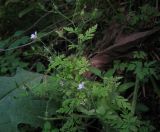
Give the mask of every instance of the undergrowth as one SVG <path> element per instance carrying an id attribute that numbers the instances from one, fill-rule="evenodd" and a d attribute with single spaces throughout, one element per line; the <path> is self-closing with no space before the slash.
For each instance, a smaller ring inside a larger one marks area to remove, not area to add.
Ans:
<path id="1" fill-rule="evenodd" d="M 158 117 L 160 113 L 155 117 L 146 116 L 146 113 L 153 114 L 152 109 L 149 104 L 154 102 L 160 95 L 158 84 L 160 78 L 159 73 L 159 37 L 155 35 L 151 42 L 152 46 L 148 46 L 148 42 L 142 40 L 139 42 L 132 42 L 139 44 L 125 53 L 119 51 L 120 56 L 114 59 L 103 69 L 99 69 L 91 63 L 90 58 L 95 55 L 102 52 L 98 48 L 104 45 L 95 45 L 106 36 L 110 34 L 110 38 L 104 39 L 105 44 L 114 45 L 113 41 L 117 42 L 126 35 L 133 33 L 146 31 L 159 26 L 159 3 L 156 1 L 137 1 L 93 0 L 38 0 L 34 1 L 18 0 L 1 0 L 0 5 L 0 67 L 0 76 L 14 76 L 12 77 L 0 77 L 0 91 L 3 91 L 0 95 L 0 106 L 4 109 L 0 110 L 0 115 L 7 114 L 6 119 L 13 124 L 11 125 L 6 124 L 3 117 L 0 121 L 0 130 L 10 132 L 9 128 L 13 128 L 13 131 L 21 131 L 25 132 L 29 131 L 56 132 L 89 132 L 93 131 L 100 132 L 155 132 L 159 129 Z M 12 107 L 20 111 L 21 115 L 15 114 L 14 116 L 18 117 L 16 121 L 12 120 L 13 109 L 7 110 L 7 102 L 13 102 Z M 22 112 L 21 107 L 26 100 L 35 100 L 29 104 L 25 103 L 27 112 Z M 19 67 L 37 73 L 16 72 Z M 40 115 L 35 117 L 32 115 L 34 106 L 42 109 L 35 112 Z M 147 103 L 142 99 L 153 98 L 153 102 Z M 25 119 L 25 115 L 29 116 L 34 119 L 33 121 Z M 21 78 L 22 75 L 26 74 L 26 80 Z M 103 60 L 103 64 L 109 60 Z M 38 100 L 39 106 L 35 101 Z M 158 103 L 152 107 L 158 106 Z M 129 55 L 124 57 L 123 54 Z M 28 108 L 31 108 L 30 112 Z M 34 121 L 37 120 L 41 122 Z"/>

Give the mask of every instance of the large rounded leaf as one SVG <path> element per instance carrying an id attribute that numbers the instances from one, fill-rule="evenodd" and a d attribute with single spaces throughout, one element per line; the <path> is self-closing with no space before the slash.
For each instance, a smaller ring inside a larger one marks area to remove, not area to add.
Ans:
<path id="1" fill-rule="evenodd" d="M 0 77 L 0 132 L 16 132 L 18 131 L 17 126 L 19 123 L 23 123 L 30 124 L 35 127 L 37 127 L 43 124 L 43 120 L 37 117 L 40 116 L 44 116 L 44 115 L 46 108 L 46 103 L 48 103 L 44 100 L 36 99 L 32 97 L 28 92 L 27 94 L 26 88 L 33 88 L 40 83 L 43 77 L 43 75 L 26 71 L 19 69 L 14 77 Z M 49 113 L 54 114 L 55 110 L 56 110 L 54 106 L 53 108 L 53 103 L 51 108 L 50 106 L 48 110 Z"/>

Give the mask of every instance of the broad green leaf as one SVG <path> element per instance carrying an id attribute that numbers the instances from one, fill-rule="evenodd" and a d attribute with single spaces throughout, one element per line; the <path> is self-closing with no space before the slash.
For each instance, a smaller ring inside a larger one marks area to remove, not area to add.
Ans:
<path id="1" fill-rule="evenodd" d="M 0 131 L 3 132 L 17 132 L 17 125 L 21 123 L 29 124 L 35 127 L 41 126 L 43 124 L 43 120 L 37 117 L 40 116 L 44 116 L 44 114 L 46 107 L 46 101 L 38 99 L 34 99 L 30 93 L 26 94 L 27 92 L 27 88 L 30 88 L 35 86 L 40 83 L 43 77 L 43 75 L 35 73 L 28 72 L 21 69 L 22 70 L 19 69 L 14 77 L 0 77 L 0 118 Z M 56 111 L 54 106 L 51 107 L 49 106 L 48 112 L 54 114 L 52 113 Z"/>
<path id="2" fill-rule="evenodd" d="M 16 31 L 13 36 L 16 37 L 17 37 L 23 34 L 25 32 L 23 31 Z"/>
<path id="3" fill-rule="evenodd" d="M 39 62 L 36 64 L 36 70 L 37 72 L 41 72 L 45 70 L 45 65 L 44 67 L 43 63 Z"/>
<path id="4" fill-rule="evenodd" d="M 29 40 L 29 37 L 25 36 L 17 40 L 9 46 L 9 48 L 13 48 L 18 46 L 26 44 Z"/>
<path id="5" fill-rule="evenodd" d="M 6 43 L 4 41 L 0 41 L 0 49 L 3 49 L 5 47 Z"/>
<path id="6" fill-rule="evenodd" d="M 6 47 L 6 44 L 7 46 L 10 40 L 9 37 L 8 39 L 0 41 L 0 48 L 3 49 Z"/>
<path id="7" fill-rule="evenodd" d="M 50 122 L 48 121 L 46 121 L 44 125 L 44 132 L 48 132 L 51 131 L 51 127 L 52 127 Z"/>

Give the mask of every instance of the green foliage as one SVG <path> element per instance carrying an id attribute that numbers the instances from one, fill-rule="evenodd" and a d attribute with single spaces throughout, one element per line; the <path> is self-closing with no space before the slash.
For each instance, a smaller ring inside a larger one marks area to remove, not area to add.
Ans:
<path id="1" fill-rule="evenodd" d="M 150 78 L 154 83 L 155 85 L 154 77 L 157 78 L 157 70 L 156 66 L 157 62 L 155 61 L 149 61 L 147 60 L 147 56 L 145 52 L 139 51 L 141 52 L 136 51 L 132 53 L 134 54 L 133 55 L 134 59 L 128 62 L 125 62 L 115 61 L 114 66 L 115 67 L 108 72 L 113 74 L 110 75 L 112 75 L 116 73 L 118 71 L 120 71 L 124 73 L 130 74 L 134 74 L 134 75 L 136 79 L 135 84 L 133 82 L 131 82 L 123 83 L 119 88 L 119 92 L 124 92 L 129 88 L 133 87 L 135 85 L 133 95 L 132 106 L 131 110 L 133 114 L 136 108 L 137 112 L 141 112 L 141 108 L 138 106 L 140 105 L 136 106 L 136 104 L 138 99 L 137 98 L 139 90 L 139 86 L 140 87 L 149 81 Z M 149 128 L 144 128 L 148 130 L 145 131 L 153 130 L 151 126 L 147 127 Z M 143 106 L 142 111 L 146 109 Z M 109 75 L 108 73 L 105 75 Z M 144 106 L 146 105 L 140 104 Z M 158 95 L 158 92 L 157 93 Z"/>
<path id="2" fill-rule="evenodd" d="M 154 130 L 150 122 L 142 121 L 141 116 L 136 116 L 134 111 L 136 106 L 136 112 L 140 113 L 148 111 L 149 108 L 144 105 L 143 102 L 136 105 L 138 89 L 141 85 L 146 83 L 150 79 L 154 87 L 156 92 L 160 95 L 159 89 L 154 78 L 159 79 L 156 67 L 157 62 L 149 60 L 146 53 L 137 51 L 133 53 L 133 60 L 127 62 L 115 61 L 113 68 L 104 73 L 99 70 L 89 65 L 89 61 L 84 57 L 84 50 L 88 52 L 89 44 L 92 39 L 97 35 L 93 42 L 95 42 L 101 37 L 101 33 L 104 27 L 110 26 L 110 23 L 120 23 L 127 29 L 135 28 L 137 31 L 145 25 L 152 24 L 156 24 L 160 21 L 156 18 L 160 15 L 156 8 L 148 4 L 137 5 L 144 2 L 132 1 L 124 1 L 123 3 L 115 1 L 93 0 L 67 0 L 63 1 L 57 0 L 34 0 L 30 1 L 24 0 L 2 0 L 0 3 L 0 55 L 0 65 L 1 67 L 0 74 L 4 75 L 14 75 L 16 67 L 21 67 L 42 73 L 45 72 L 45 75 L 19 70 L 14 77 L 0 77 L 0 117 L 0 131 L 16 131 L 19 124 L 29 125 L 33 127 L 41 127 L 43 132 L 68 132 L 87 131 L 88 127 L 94 127 L 100 131 L 117 132 L 150 132 Z M 98 80 L 87 80 L 84 76 L 86 72 L 90 72 L 99 77 Z M 33 42 L 30 38 L 30 33 L 38 30 L 38 37 Z M 133 98 L 133 102 L 125 96 L 134 86 Z M 98 120 L 98 129 L 94 125 L 94 120 Z M 112 77 L 120 73 L 125 77 Z M 126 76 L 131 75 L 133 80 L 129 80 Z M 24 128 L 22 131 L 31 131 Z M 91 44 L 92 49 L 95 46 Z M 136 82 L 133 81 L 136 77 Z M 42 44 L 40 46 L 38 42 Z M 17 51 L 12 51 L 13 49 Z"/>
<path id="3" fill-rule="evenodd" d="M 31 93 L 30 88 L 34 87 L 40 83 L 44 76 L 36 73 L 33 73 L 22 70 L 19 69 L 14 77 L 0 77 L 0 108 L 1 106 L 0 113 L 1 118 L 0 121 L 0 131 L 10 132 L 13 131 L 15 132 L 18 131 L 18 126 L 21 122 L 22 123 L 28 124 L 34 127 L 42 126 L 43 122 L 42 120 L 37 117 L 39 116 L 43 116 L 46 108 L 45 109 L 46 101 L 44 100 L 38 99 L 34 99 Z M 52 104 L 52 107 L 49 106 L 48 110 L 51 114 L 55 112 L 55 108 Z"/>
<path id="4" fill-rule="evenodd" d="M 34 89 L 32 89 L 32 91 L 35 95 L 39 97 L 43 97 L 48 98 L 48 97 L 56 99 L 55 102 L 59 100 L 58 97 L 59 96 L 61 96 L 60 92 L 59 94 L 58 91 L 59 93 L 58 89 L 60 86 L 60 81 L 56 78 L 51 78 L 46 76 L 45 78 L 47 78 L 42 81 L 44 82 L 34 87 Z"/>
<path id="5" fill-rule="evenodd" d="M 134 83 L 129 83 L 121 86 L 119 82 L 121 78 L 115 78 L 111 77 L 109 78 L 101 76 L 103 80 L 103 83 L 91 81 L 87 80 L 81 75 L 90 69 L 88 63 L 85 58 L 81 57 L 78 58 L 73 56 L 69 57 L 65 57 L 64 55 L 60 55 L 62 56 L 54 57 L 50 62 L 49 71 L 54 70 L 54 75 L 50 81 L 46 81 L 41 84 L 36 88 L 38 91 L 34 90 L 34 94 L 42 97 L 55 98 L 56 95 L 60 94 L 59 103 L 59 107 L 57 110 L 57 114 L 52 118 L 48 117 L 48 119 L 58 120 L 62 120 L 63 123 L 60 130 L 61 132 L 72 130 L 73 132 L 78 130 L 85 129 L 83 126 L 82 120 L 85 119 L 87 120 L 93 117 L 97 118 L 101 121 L 105 129 L 108 125 L 116 130 L 121 131 L 127 131 L 125 132 L 131 131 L 135 132 L 139 130 L 142 124 L 137 118 L 131 114 L 131 104 L 127 99 L 120 95 L 120 92 L 125 91 L 128 87 L 132 87 Z M 83 87 L 79 89 L 80 85 L 83 81 L 84 83 Z M 121 114 L 118 112 L 121 111 Z"/>
<path id="6" fill-rule="evenodd" d="M 74 79 L 76 80 L 80 78 L 78 77 L 84 73 L 84 72 L 88 70 L 88 66 L 89 66 L 88 62 L 85 57 L 77 57 L 77 58 L 73 56 L 71 56 L 67 58 L 64 57 L 64 55 L 62 55 L 57 57 L 53 60 L 51 60 L 51 62 L 49 66 L 49 70 L 53 69 L 59 71 L 57 72 L 61 72 L 56 76 L 58 76 L 65 79 Z"/>
<path id="7" fill-rule="evenodd" d="M 97 28 L 97 24 L 93 26 L 86 31 L 84 32 L 86 33 L 81 33 L 81 31 L 82 29 L 77 28 L 79 27 L 74 28 L 70 27 L 64 27 L 63 29 L 68 32 L 71 33 L 73 33 L 77 35 L 78 37 L 78 41 L 76 46 L 74 43 L 73 43 L 69 41 L 71 44 L 69 45 L 69 49 L 71 49 L 76 48 L 80 55 L 82 54 L 85 46 L 84 43 L 85 42 L 88 40 L 94 39 L 93 38 Z M 57 32 L 59 36 L 64 38 L 63 35 L 63 33 L 59 32 Z"/>
<path id="8" fill-rule="evenodd" d="M 0 64 L 1 68 L 0 73 L 1 75 L 8 74 L 14 74 L 17 68 L 17 67 L 26 68 L 28 65 L 28 63 L 22 61 L 21 57 L 21 52 L 19 51 L 13 52 L 15 51 L 11 51 L 9 50 L 8 52 L 8 49 L 13 49 L 18 47 L 21 46 L 25 45 L 29 40 L 29 37 L 23 35 L 23 31 L 18 31 L 13 34 L 13 35 L 8 38 L 4 40 L 1 40 L 0 43 L 0 47 L 1 51 L 5 51 L 6 49 L 6 52 L 2 52 L 0 58 Z"/>
<path id="9" fill-rule="evenodd" d="M 28 41 L 29 43 L 29 37 L 28 36 L 24 36 L 23 33 L 23 31 L 16 31 L 13 35 L 8 38 L 4 40 L 1 40 L 0 42 L 0 46 L 1 50 L 5 50 L 7 48 L 16 48 L 17 46 L 21 46 L 27 43 Z"/>
<path id="10" fill-rule="evenodd" d="M 44 127 L 42 128 L 44 128 L 42 132 L 59 132 L 59 130 L 57 129 L 52 129 L 51 123 L 48 121 L 47 120 L 44 124 Z"/>
<path id="11" fill-rule="evenodd" d="M 10 52 L 6 52 L 3 56 L 0 56 L 0 68 L 1 66 L 0 73 L 1 75 L 8 74 L 14 74 L 17 68 L 17 67 L 26 68 L 28 64 L 24 62 L 22 62 L 19 56 L 19 55 L 18 51 L 17 53 Z"/>
<path id="12" fill-rule="evenodd" d="M 143 52 L 133 52 L 133 55 L 135 59 L 136 59 L 138 60 L 134 60 L 127 63 L 125 62 L 124 64 L 122 61 L 122 63 L 118 61 L 115 61 L 114 66 L 114 71 L 119 70 L 128 72 L 133 71 L 136 76 L 137 76 L 140 81 L 145 81 L 143 82 L 148 81 L 146 80 L 152 76 L 156 76 L 156 69 L 155 67 L 156 61 L 151 61 L 147 62 L 149 61 L 144 62 L 141 60 L 144 60 L 146 56 L 147 55 Z"/>
<path id="13" fill-rule="evenodd" d="M 96 33 L 97 25 L 94 26 L 90 28 L 83 34 L 79 34 L 78 39 L 79 37 L 79 43 L 81 44 L 88 40 L 92 39 L 94 36 L 95 31 Z"/>
<path id="14" fill-rule="evenodd" d="M 136 26 L 140 24 L 149 24 L 154 17 L 158 17 L 160 15 L 158 11 L 159 10 L 157 10 L 152 6 L 148 4 L 143 5 L 141 8 L 140 6 L 139 14 L 137 11 L 137 15 L 135 11 L 131 12 L 129 12 L 130 19 L 129 24 L 132 26 Z M 156 26 L 156 22 L 155 20 L 155 24 Z"/>

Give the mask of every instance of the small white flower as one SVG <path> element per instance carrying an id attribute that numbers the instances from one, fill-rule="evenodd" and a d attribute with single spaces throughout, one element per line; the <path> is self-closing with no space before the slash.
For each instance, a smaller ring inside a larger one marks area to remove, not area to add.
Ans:
<path id="1" fill-rule="evenodd" d="M 60 81 L 60 84 L 63 88 L 64 84 L 64 81 Z"/>
<path id="2" fill-rule="evenodd" d="M 37 32 L 36 30 L 33 34 L 32 33 L 30 38 L 33 40 L 37 39 Z"/>
<path id="3" fill-rule="evenodd" d="M 84 88 L 84 82 L 83 82 L 79 84 L 77 89 L 80 90 Z"/>

